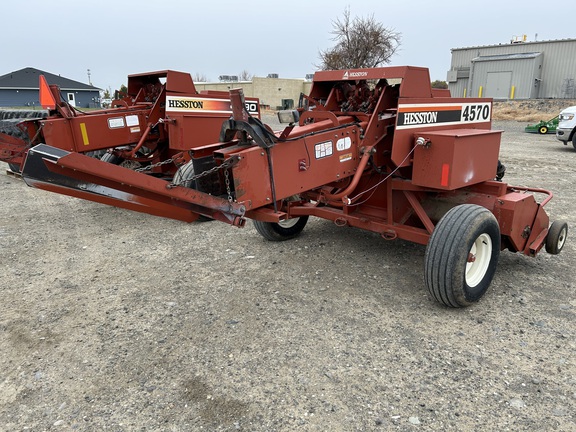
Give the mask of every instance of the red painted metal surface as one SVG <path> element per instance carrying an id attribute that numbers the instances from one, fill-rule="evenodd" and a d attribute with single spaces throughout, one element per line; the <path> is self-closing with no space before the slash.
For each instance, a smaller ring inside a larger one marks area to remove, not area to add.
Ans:
<path id="1" fill-rule="evenodd" d="M 218 141 L 223 120 L 231 116 L 230 97 L 227 92 L 197 92 L 189 73 L 166 70 L 128 76 L 128 93 L 124 98 L 113 101 L 111 108 L 82 112 L 59 100 L 60 91 L 57 86 L 48 85 L 44 77 L 40 78 L 40 100 L 52 110 L 46 119 L 27 121 L 28 140 L 15 143 L 8 135 L 0 134 L 0 160 L 18 165 L 22 163 L 21 155 L 31 146 L 42 143 L 71 152 L 86 153 L 101 150 L 109 150 L 122 160 L 131 160 L 145 166 L 154 165 L 178 156 L 183 161 L 187 160 L 187 155 L 181 152 Z M 163 164 L 151 169 L 151 173 L 173 176 L 178 168 L 177 164 Z M 251 115 L 259 117 L 259 102 L 257 98 L 247 98 L 246 103 Z"/>
<path id="2" fill-rule="evenodd" d="M 533 256 L 543 247 L 548 230 L 549 219 L 542 207 L 553 197 L 550 192 L 538 189 L 517 188 L 495 180 L 501 132 L 491 130 L 492 103 L 490 99 L 451 98 L 444 92 L 431 91 L 428 69 L 413 67 L 389 67 L 385 68 L 317 72 L 297 124 L 276 133 L 256 119 L 249 100 L 244 100 L 242 91 L 234 91 L 229 95 L 196 93 L 191 80 L 180 74 L 169 71 L 131 76 L 128 99 L 124 99 L 123 106 L 92 117 L 70 118 L 68 129 L 57 123 L 44 122 L 45 133 L 52 139 L 62 138 L 71 154 L 62 154 L 46 146 L 44 155 L 31 158 L 28 176 L 41 187 L 55 189 L 53 177 L 75 179 L 67 193 L 91 200 L 84 184 L 96 184 L 107 188 L 93 200 L 118 206 L 115 200 L 125 199 L 128 208 L 183 220 L 194 220 L 199 213 L 241 227 L 246 217 L 268 222 L 279 222 L 287 218 L 310 215 L 334 221 L 339 226 L 355 227 L 378 233 L 386 240 L 403 239 L 422 244 L 428 243 L 438 221 L 451 209 L 460 204 L 476 204 L 491 210 L 500 225 L 503 248 Z M 170 155 L 180 154 L 186 160 L 207 164 L 213 188 L 196 190 L 120 167 L 111 167 L 78 154 L 79 148 L 98 148 L 105 139 L 127 142 L 133 154 L 139 148 L 161 149 L 165 140 L 169 142 Z M 132 126 L 141 130 L 102 131 L 102 122 L 127 122 L 130 115 Z M 154 78 L 167 75 L 166 85 L 160 87 Z M 535 196 L 544 194 L 545 198 L 539 203 Z M 203 130 L 201 125 L 210 125 L 210 130 Z"/>
<path id="3" fill-rule="evenodd" d="M 10 161 L 10 163 L 20 166 L 24 160 L 25 152 L 27 146 L 26 142 L 18 138 L 7 135 L 2 136 L 3 142 L 0 148 L 0 160 Z"/>
<path id="4" fill-rule="evenodd" d="M 417 146 L 414 152 L 412 182 L 416 185 L 438 189 L 454 190 L 472 184 L 495 179 L 497 164 L 492 163 L 498 159 L 501 131 L 493 131 L 489 133 L 483 130 L 471 129 L 449 129 L 447 130 L 420 133 L 426 140 L 426 146 Z"/>

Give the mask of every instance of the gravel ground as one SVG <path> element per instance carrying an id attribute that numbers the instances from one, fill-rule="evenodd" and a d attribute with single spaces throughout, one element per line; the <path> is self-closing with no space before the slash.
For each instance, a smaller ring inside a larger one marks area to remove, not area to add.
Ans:
<path id="1" fill-rule="evenodd" d="M 570 238 L 560 256 L 542 253 L 533 259 L 503 251 L 493 284 L 484 299 L 470 308 L 454 310 L 443 307 L 428 298 L 423 281 L 424 246 L 401 241 L 387 242 L 377 235 L 353 229 L 339 228 L 327 221 L 311 220 L 300 238 L 275 244 L 262 239 L 250 224 L 243 230 L 215 222 L 187 224 L 95 204 L 26 187 L 17 177 L 1 175 L 0 230 L 2 300 L 0 308 L 0 430 L 5 431 L 219 431 L 389 431 L 572 431 L 576 429 L 575 247 Z M 576 181 L 573 176 L 576 152 L 553 137 L 522 133 L 524 124 L 503 121 L 493 126 L 504 130 L 501 158 L 508 168 L 506 182 L 551 189 L 556 195 L 547 208 L 552 220 L 561 219 L 576 227 Z"/>

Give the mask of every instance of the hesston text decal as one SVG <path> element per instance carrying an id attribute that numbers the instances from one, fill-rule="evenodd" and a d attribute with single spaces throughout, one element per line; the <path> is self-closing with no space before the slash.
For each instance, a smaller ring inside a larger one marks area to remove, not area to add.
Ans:
<path id="1" fill-rule="evenodd" d="M 403 129 L 420 127 L 431 127 L 441 125 L 452 125 L 476 123 L 480 123 L 490 121 L 491 117 L 491 103 L 487 102 L 480 102 L 476 103 L 448 104 L 401 104 L 398 106 L 397 129 Z"/>
<path id="2" fill-rule="evenodd" d="M 220 99 L 177 96 L 166 96 L 166 112 L 191 112 L 214 113 L 223 113 L 227 114 L 232 112 L 230 100 L 224 99 Z M 258 103 L 254 100 L 246 100 L 245 102 L 246 110 L 252 115 L 258 115 Z"/>

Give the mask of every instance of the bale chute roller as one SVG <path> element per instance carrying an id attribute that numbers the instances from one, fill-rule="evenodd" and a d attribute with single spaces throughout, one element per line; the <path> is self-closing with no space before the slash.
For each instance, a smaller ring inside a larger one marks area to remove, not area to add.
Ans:
<path id="1" fill-rule="evenodd" d="M 117 167 L 107 171 L 100 161 L 91 161 L 81 155 L 52 152 L 46 145 L 41 152 L 30 151 L 23 175 L 29 183 L 52 190 L 66 179 L 68 185 L 94 183 L 115 191 L 132 203 L 137 196 L 148 204 L 134 210 L 162 209 L 165 216 L 183 219 L 184 215 L 201 215 L 239 226 L 248 218 L 253 219 L 258 232 L 270 240 L 284 240 L 299 235 L 310 215 L 330 220 L 339 226 L 360 228 L 377 233 L 387 240 L 402 239 L 426 245 L 425 282 L 433 298 L 450 307 L 466 306 L 480 299 L 490 285 L 495 272 L 500 251 L 506 249 L 533 257 L 545 246 L 549 253 L 560 253 L 566 239 L 567 225 L 561 221 L 551 224 L 544 208 L 553 194 L 543 189 L 510 186 L 502 181 L 503 169 L 498 160 L 501 132 L 491 130 L 491 100 L 479 98 L 451 98 L 431 90 L 428 69 L 413 67 L 390 67 L 384 68 L 316 72 L 304 109 L 281 113 L 292 124 L 277 133 L 247 112 L 241 90 L 232 90 L 230 94 L 233 116 L 223 122 L 218 142 L 188 150 L 192 175 L 181 181 L 167 181 Z M 75 196 L 102 201 L 83 192 Z"/>

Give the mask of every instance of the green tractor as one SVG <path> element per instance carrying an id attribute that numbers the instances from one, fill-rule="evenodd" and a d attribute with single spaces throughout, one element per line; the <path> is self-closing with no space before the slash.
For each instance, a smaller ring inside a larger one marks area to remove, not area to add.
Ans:
<path id="1" fill-rule="evenodd" d="M 557 116 L 547 121 L 542 120 L 538 123 L 534 125 L 529 125 L 525 127 L 525 132 L 532 133 L 546 134 L 549 133 L 555 133 L 558 126 L 559 120 L 558 116 Z"/>

